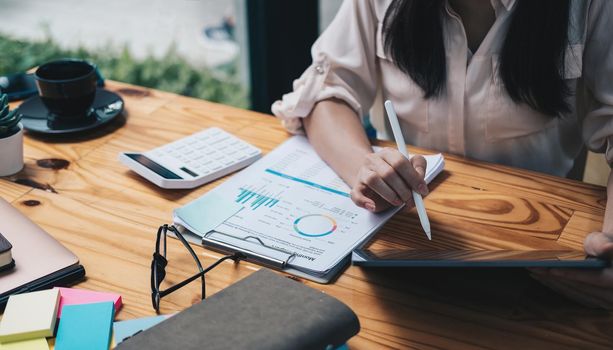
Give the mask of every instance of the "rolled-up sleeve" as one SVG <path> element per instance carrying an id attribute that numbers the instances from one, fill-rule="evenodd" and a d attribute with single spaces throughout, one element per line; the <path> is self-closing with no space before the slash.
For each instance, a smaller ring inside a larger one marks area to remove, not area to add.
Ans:
<path id="1" fill-rule="evenodd" d="M 613 166 L 613 47 L 611 37 L 611 25 L 613 21 L 613 1 L 607 0 L 593 0 L 588 13 L 588 30 L 584 53 L 584 59 L 583 69 L 585 89 L 585 100 L 586 112 L 583 124 L 583 136 L 588 148 L 595 152 L 604 153 L 609 164 Z"/>
<path id="2" fill-rule="evenodd" d="M 309 115 L 315 104 L 320 101 L 333 98 L 342 100 L 354 110 L 359 117 L 364 111 L 369 109 L 374 100 L 377 88 L 375 70 L 375 43 L 377 24 L 376 15 L 369 0 L 345 0 L 331 24 L 321 35 L 314 44 L 311 51 L 313 62 L 299 78 L 293 82 L 293 91 L 286 94 L 272 105 L 272 113 L 282 120 L 285 127 L 292 133 L 303 133 L 301 118 Z"/>

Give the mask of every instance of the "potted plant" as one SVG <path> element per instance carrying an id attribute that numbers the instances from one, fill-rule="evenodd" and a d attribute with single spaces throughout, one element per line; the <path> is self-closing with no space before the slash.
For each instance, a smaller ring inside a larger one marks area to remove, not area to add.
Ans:
<path id="1" fill-rule="evenodd" d="M 14 174 L 20 171 L 23 167 L 23 125 L 20 123 L 21 115 L 9 110 L 8 97 L 6 94 L 0 94 L 0 176 L 5 176 Z"/>

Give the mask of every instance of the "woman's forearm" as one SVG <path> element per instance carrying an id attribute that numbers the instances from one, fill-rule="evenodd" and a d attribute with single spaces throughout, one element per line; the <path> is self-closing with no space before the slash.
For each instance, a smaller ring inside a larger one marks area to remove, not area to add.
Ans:
<path id="1" fill-rule="evenodd" d="M 310 115 L 304 119 L 304 126 L 307 136 L 319 155 L 349 186 L 353 187 L 357 180 L 358 171 L 363 163 L 365 155 L 372 153 L 372 148 L 360 121 L 354 110 L 339 100 L 326 100 L 317 103 Z"/>
<path id="2" fill-rule="evenodd" d="M 602 227 L 603 232 L 613 233 L 613 172 L 612 170 L 608 178 L 607 189 L 607 201 L 605 214 L 603 222 L 603 229 Z"/>

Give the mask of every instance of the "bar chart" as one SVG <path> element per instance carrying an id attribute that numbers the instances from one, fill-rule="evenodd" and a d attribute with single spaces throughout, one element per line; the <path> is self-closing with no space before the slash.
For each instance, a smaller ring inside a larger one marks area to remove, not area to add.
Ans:
<path id="1" fill-rule="evenodd" d="M 273 208 L 280 200 L 281 193 L 274 195 L 267 191 L 265 187 L 256 190 L 250 188 L 240 187 L 235 202 L 248 206 L 253 210 L 263 207 Z"/>

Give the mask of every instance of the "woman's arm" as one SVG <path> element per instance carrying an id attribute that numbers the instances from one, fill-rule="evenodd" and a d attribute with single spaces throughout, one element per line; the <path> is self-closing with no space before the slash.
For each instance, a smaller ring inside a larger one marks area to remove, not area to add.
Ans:
<path id="1" fill-rule="evenodd" d="M 589 255 L 598 256 L 604 258 L 613 259 L 613 172 L 612 170 L 608 178 L 607 189 L 607 203 L 603 223 L 602 232 L 598 232 L 592 233 L 586 237 L 585 244 L 585 250 Z M 613 273 L 611 276 L 610 287 L 613 287 Z"/>
<path id="2" fill-rule="evenodd" d="M 387 209 L 392 205 L 400 205 L 406 202 L 409 207 L 415 205 L 412 201 L 411 189 L 415 189 L 423 195 L 428 193 L 427 187 L 424 181 L 426 162 L 422 156 L 416 156 L 408 161 L 397 149 L 385 148 L 378 152 L 374 153 L 359 119 L 354 110 L 339 100 L 329 99 L 317 103 L 309 115 L 302 121 L 308 138 L 321 158 L 352 188 L 351 195 L 354 202 L 359 206 L 375 212 Z"/>
<path id="3" fill-rule="evenodd" d="M 362 164 L 364 157 L 373 152 L 369 141 L 357 115 L 352 109 L 340 100 L 331 99 L 318 102 L 309 116 L 303 120 L 303 123 L 308 139 L 322 159 L 327 162 L 344 181 L 352 188 L 356 185 L 358 171 Z"/>

